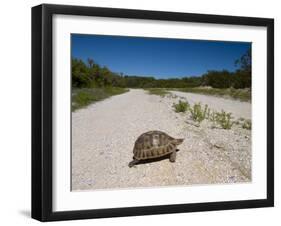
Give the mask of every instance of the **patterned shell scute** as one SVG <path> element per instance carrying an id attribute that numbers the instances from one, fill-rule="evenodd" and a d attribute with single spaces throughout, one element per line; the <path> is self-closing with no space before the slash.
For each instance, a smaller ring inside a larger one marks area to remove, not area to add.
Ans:
<path id="1" fill-rule="evenodd" d="M 155 158 L 163 156 L 171 153 L 175 150 L 176 146 L 172 141 L 175 139 L 171 137 L 165 133 L 160 131 L 151 131 L 145 133 L 138 137 L 138 138 L 135 143 L 134 150 L 133 149 L 134 158 L 138 160 Z"/>

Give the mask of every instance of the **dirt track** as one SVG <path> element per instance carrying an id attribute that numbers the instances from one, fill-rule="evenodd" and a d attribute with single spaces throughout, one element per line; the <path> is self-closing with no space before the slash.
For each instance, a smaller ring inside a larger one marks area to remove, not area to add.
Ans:
<path id="1" fill-rule="evenodd" d="M 84 109 L 79 110 L 72 113 L 72 190 L 83 190 L 115 188 L 159 186 L 222 183 L 249 182 L 251 178 L 251 131 L 234 126 L 231 130 L 215 129 L 210 127 L 209 123 L 204 121 L 199 128 L 187 123 L 187 115 L 175 113 L 172 108 L 173 102 L 177 102 L 177 98 L 161 97 L 154 95 L 149 95 L 143 90 L 129 90 L 131 91 L 91 105 Z M 132 151 L 135 140 L 142 133 L 151 130 L 161 130 L 176 138 L 185 138 L 183 144 L 179 146 L 180 150 L 177 154 L 176 163 L 171 163 L 168 158 L 160 161 L 142 164 L 129 168 L 128 164 L 132 159 Z M 235 113 L 236 117 L 245 117 L 244 113 L 239 114 L 239 109 L 245 109 L 244 103 L 234 101 L 237 109 Z M 223 98 L 214 97 L 216 102 L 221 101 L 222 106 L 229 107 Z M 209 101 L 209 105 L 212 109 L 212 102 Z M 251 108 L 250 103 L 246 107 Z"/>

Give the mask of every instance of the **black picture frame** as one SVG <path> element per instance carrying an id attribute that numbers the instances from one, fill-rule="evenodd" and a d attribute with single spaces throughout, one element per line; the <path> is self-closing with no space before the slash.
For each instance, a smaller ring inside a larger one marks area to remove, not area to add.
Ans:
<path id="1" fill-rule="evenodd" d="M 188 212 L 236 209 L 266 207 L 274 206 L 274 19 L 230 16 L 209 15 L 171 12 L 151 11 L 124 9 L 75 6 L 57 5 L 43 4 L 32 8 L 32 218 L 42 221 L 51 221 L 81 219 L 115 217 Z M 267 199 L 216 202 L 187 204 L 174 204 L 168 205 L 102 209 L 86 210 L 79 210 L 56 212 L 52 211 L 52 132 L 52 112 L 53 106 L 52 97 L 52 19 L 54 14 L 91 16 L 121 18 L 126 18 L 169 21 L 175 21 L 235 25 L 259 26 L 267 28 L 267 140 Z"/>

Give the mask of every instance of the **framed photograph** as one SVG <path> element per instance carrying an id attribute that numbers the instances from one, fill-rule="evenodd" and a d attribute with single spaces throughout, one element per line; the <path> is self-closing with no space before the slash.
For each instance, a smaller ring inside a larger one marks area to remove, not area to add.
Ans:
<path id="1" fill-rule="evenodd" d="M 274 19 L 152 11 L 43 4 L 32 8 L 32 217 L 41 221 L 48 221 L 188 212 L 265 207 L 274 206 Z"/>

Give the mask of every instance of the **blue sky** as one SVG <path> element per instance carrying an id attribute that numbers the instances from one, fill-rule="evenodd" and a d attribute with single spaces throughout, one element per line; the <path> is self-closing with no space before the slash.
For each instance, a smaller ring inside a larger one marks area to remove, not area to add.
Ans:
<path id="1" fill-rule="evenodd" d="M 92 58 L 97 63 L 103 66 L 107 66 L 111 70 L 115 72 L 122 72 L 126 75 L 153 76 L 156 78 L 170 78 L 194 76 L 199 76 L 210 70 L 220 70 L 225 69 L 231 71 L 237 69 L 234 64 L 235 60 L 239 58 L 251 45 L 251 43 L 241 42 L 202 41 L 202 40 L 171 39 L 116 36 L 94 35 L 89 35 L 71 34 L 72 52 L 72 57 L 81 59 L 86 62 L 88 58 Z"/>

